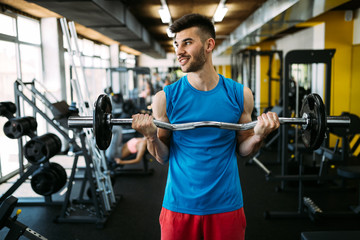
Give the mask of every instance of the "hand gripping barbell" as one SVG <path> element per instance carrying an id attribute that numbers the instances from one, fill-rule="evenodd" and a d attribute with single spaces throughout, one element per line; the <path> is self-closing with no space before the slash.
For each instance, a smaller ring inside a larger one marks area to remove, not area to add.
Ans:
<path id="1" fill-rule="evenodd" d="M 279 120 L 280 124 L 294 124 L 301 125 L 302 137 L 304 144 L 308 149 L 313 150 L 320 147 L 325 137 L 326 129 L 328 125 L 335 126 L 345 126 L 350 124 L 350 118 L 341 116 L 326 116 L 323 102 L 320 96 L 314 93 L 306 96 L 303 102 L 300 114 L 303 118 L 290 118 L 280 117 Z M 112 136 L 112 126 L 117 125 L 132 124 L 132 119 L 112 118 L 111 112 L 112 108 L 111 102 L 108 96 L 102 93 L 98 98 L 94 105 L 95 107 L 93 116 L 70 116 L 68 120 L 68 126 L 71 128 L 93 128 L 93 130 L 97 145 L 99 149 L 103 150 L 107 149 L 110 144 Z M 241 124 L 230 123 L 211 121 L 193 122 L 178 124 L 173 124 L 162 122 L 157 120 L 153 120 L 157 127 L 173 131 L 188 130 L 201 127 L 214 127 L 231 130 L 248 130 L 254 128 L 257 123 L 257 121 Z"/>

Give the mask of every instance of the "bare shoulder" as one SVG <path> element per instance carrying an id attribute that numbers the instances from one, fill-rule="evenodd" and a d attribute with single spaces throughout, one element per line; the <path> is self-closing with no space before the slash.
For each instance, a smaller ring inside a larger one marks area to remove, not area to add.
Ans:
<path id="1" fill-rule="evenodd" d="M 168 120 L 166 112 L 166 96 L 164 90 L 157 92 L 153 99 L 152 108 L 154 118 L 161 121 L 165 121 L 168 122 Z"/>

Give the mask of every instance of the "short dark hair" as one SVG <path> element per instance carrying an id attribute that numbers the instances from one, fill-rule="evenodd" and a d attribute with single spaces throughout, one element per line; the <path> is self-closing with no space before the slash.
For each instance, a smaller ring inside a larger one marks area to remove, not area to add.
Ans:
<path id="1" fill-rule="evenodd" d="M 202 33 L 208 34 L 211 38 L 215 39 L 216 36 L 214 26 L 210 19 L 200 14 L 192 13 L 194 14 L 188 14 L 176 20 L 170 27 L 170 31 L 173 33 L 177 33 L 183 30 L 193 27 L 198 27 Z"/>

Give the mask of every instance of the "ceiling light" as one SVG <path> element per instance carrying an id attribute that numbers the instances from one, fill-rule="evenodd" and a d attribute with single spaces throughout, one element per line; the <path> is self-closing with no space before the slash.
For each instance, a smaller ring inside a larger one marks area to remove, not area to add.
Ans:
<path id="1" fill-rule="evenodd" d="M 166 7 L 168 6 L 162 6 L 158 11 L 160 16 L 163 23 L 170 23 L 171 19 L 171 16 L 168 8 Z"/>
<path id="2" fill-rule="evenodd" d="M 171 38 L 175 37 L 175 34 L 172 32 L 171 31 L 169 27 L 166 29 L 166 30 L 168 37 Z"/>
<path id="3" fill-rule="evenodd" d="M 213 17 L 213 20 L 216 22 L 221 22 L 226 14 L 228 10 L 228 9 L 225 5 L 220 3 L 217 8 Z"/>

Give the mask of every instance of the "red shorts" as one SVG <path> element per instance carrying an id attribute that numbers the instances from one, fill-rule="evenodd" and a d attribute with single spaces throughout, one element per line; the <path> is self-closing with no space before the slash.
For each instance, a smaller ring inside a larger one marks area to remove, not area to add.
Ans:
<path id="1" fill-rule="evenodd" d="M 245 235 L 246 221 L 243 208 L 230 212 L 206 215 L 193 215 L 173 212 L 164 208 L 163 207 L 160 215 L 161 237 L 162 240 L 197 240 L 201 239 L 208 240 L 214 239 L 215 240 L 244 240 Z"/>

